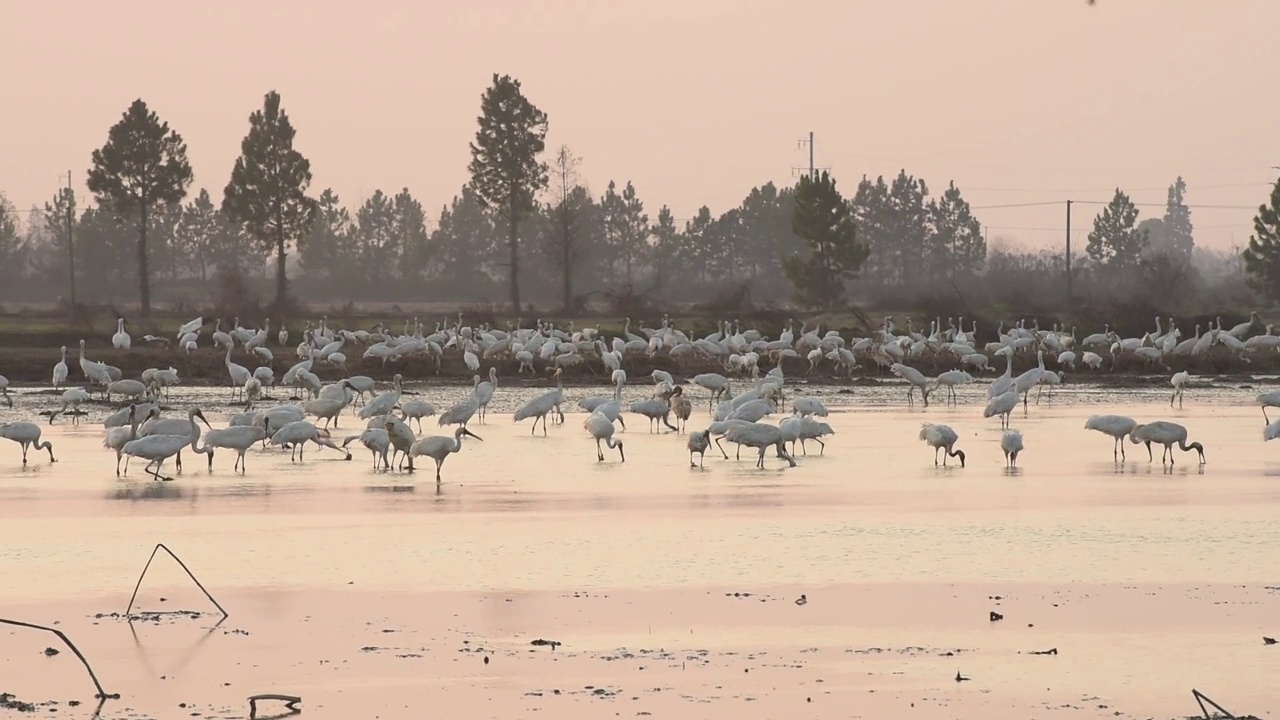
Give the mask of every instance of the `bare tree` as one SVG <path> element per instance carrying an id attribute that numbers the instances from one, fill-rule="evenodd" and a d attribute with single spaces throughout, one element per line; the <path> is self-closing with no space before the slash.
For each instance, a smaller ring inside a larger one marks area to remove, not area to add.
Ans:
<path id="1" fill-rule="evenodd" d="M 583 260 L 584 236 L 587 214 L 591 212 L 592 199 L 589 192 L 581 185 L 579 170 L 581 158 L 575 155 L 567 145 L 561 145 L 552 163 L 551 172 L 552 177 L 551 200 L 547 205 L 545 211 L 549 220 L 548 235 L 544 248 L 550 262 L 561 273 L 562 308 L 571 310 L 573 302 L 573 276 Z"/>

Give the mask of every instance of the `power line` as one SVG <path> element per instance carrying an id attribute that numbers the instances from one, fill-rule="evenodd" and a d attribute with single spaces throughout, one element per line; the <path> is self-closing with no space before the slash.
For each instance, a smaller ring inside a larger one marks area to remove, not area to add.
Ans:
<path id="1" fill-rule="evenodd" d="M 968 164 L 904 158 L 893 159 L 869 156 L 850 152 L 826 150 L 826 154 L 892 164 L 904 169 L 905 165 L 915 165 L 1023 172 L 1085 173 L 1094 171 L 1087 168 L 1045 168 Z M 1276 169 L 1268 166 L 1249 166 L 1243 167 L 1192 168 L 1174 169 L 1145 169 L 1141 172 L 1193 173 L 1198 172 L 1243 172 Z"/>
<path id="2" fill-rule="evenodd" d="M 1053 201 L 1046 201 L 1019 203 L 1002 204 L 978 206 L 971 206 L 970 210 L 1011 208 L 1032 207 L 1043 206 L 1060 205 L 1064 203 L 1064 200 L 1055 200 Z"/>

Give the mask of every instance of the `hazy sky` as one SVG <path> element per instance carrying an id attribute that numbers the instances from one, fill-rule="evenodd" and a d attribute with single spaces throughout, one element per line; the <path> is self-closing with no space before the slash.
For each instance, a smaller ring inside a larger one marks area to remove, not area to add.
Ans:
<path id="1" fill-rule="evenodd" d="M 130 0 L 124 3 L 9 2 L 0 4 L 0 59 L 6 69 L 0 154 L 0 188 L 21 210 L 52 197 L 70 169 L 81 191 L 90 154 L 132 100 L 141 97 L 188 142 L 196 180 L 219 200 L 251 113 L 274 88 L 298 130 L 296 146 L 312 160 L 315 193 L 332 186 L 350 206 L 374 192 L 409 187 L 433 218 L 464 182 L 480 95 L 494 72 L 513 74 L 550 118 L 549 150 L 565 142 L 585 158 L 584 175 L 598 196 L 610 179 L 633 181 L 653 217 L 664 202 L 682 219 L 706 203 L 718 214 L 764 181 L 793 182 L 792 168 L 808 162 L 796 139 L 815 131 L 818 166 L 830 168 L 850 194 L 862 175 L 893 174 L 904 167 L 939 191 L 953 178 L 974 206 L 1073 199 L 1107 201 L 1118 184 L 1140 202 L 1164 203 L 1165 187 L 1180 173 L 1187 180 L 1198 242 L 1218 248 L 1246 241 L 1253 210 L 1194 208 L 1196 204 L 1257 207 L 1280 166 L 1280 100 L 1274 73 L 1280 62 L 1278 0 L 1101 0 L 1092 8 L 1083 0 L 723 0 L 408 2 Z M 1061 243 L 1065 210 L 1059 206 L 976 210 L 992 234 L 1030 245 Z M 1078 204 L 1073 229 L 1084 233 L 1100 206 Z"/>

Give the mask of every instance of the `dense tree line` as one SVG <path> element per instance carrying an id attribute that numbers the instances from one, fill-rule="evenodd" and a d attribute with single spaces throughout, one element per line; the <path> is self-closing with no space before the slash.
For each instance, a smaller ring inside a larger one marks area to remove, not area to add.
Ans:
<path id="1" fill-rule="evenodd" d="M 145 313 L 154 289 L 167 301 L 204 302 L 212 284 L 232 278 L 235 293 L 254 286 L 264 297 L 274 275 L 275 302 L 285 302 L 290 292 L 312 301 L 473 302 L 579 310 L 591 303 L 626 310 L 677 302 L 770 303 L 834 308 L 849 303 L 914 307 L 926 302 L 1025 303 L 1129 301 L 1187 302 L 1186 285 L 1196 283 L 1194 232 L 1182 177 L 1170 185 L 1165 212 L 1145 219 L 1121 188 L 1098 214 L 1069 278 L 1061 253 L 993 252 L 977 215 L 953 181 L 935 195 L 924 179 L 902 170 L 894 177 L 862 177 L 847 198 L 826 173 L 781 187 L 769 182 L 751 189 L 737 206 L 716 213 L 704 205 L 682 219 L 667 206 L 646 202 L 646 191 L 625 178 L 613 178 L 597 193 L 582 180 L 582 160 L 570 147 L 544 148 L 549 120 L 512 77 L 496 75 L 481 99 L 468 183 L 435 211 L 405 188 L 380 190 L 352 205 L 327 188 L 312 194 L 310 161 L 292 146 L 296 131 L 277 94 L 271 91 L 250 118 L 240 152 L 221 194 L 193 186 L 185 141 L 140 99 L 131 104 L 90 159 L 88 200 L 63 190 L 24 217 L 0 195 L 0 295 L 42 301 L 67 298 L 71 290 L 70 249 L 74 240 L 76 298 L 81 302 L 139 302 Z M 1275 198 L 1260 211 L 1255 240 L 1243 257 L 1257 290 L 1280 301 L 1280 241 Z"/>

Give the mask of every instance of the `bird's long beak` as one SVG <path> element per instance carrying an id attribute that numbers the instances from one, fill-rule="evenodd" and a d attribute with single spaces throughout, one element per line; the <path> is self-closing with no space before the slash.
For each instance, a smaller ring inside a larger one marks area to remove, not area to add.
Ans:
<path id="1" fill-rule="evenodd" d="M 465 428 L 462 428 L 464 434 L 472 437 L 477 440 L 483 441 L 484 439 L 475 434 Z"/>
<path id="2" fill-rule="evenodd" d="M 196 415 L 206 426 L 207 428 L 212 429 L 211 425 L 199 410 L 197 410 Z"/>

